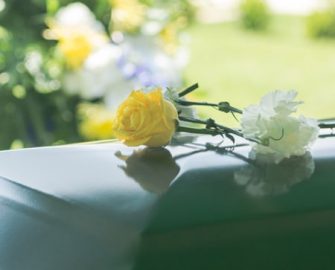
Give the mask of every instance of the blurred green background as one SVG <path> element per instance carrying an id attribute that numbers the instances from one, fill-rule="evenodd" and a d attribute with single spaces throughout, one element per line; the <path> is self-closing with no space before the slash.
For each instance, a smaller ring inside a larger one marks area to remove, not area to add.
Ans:
<path id="1" fill-rule="evenodd" d="M 200 83 L 201 89 L 197 95 L 197 99 L 204 99 L 212 101 L 226 100 L 238 107 L 242 108 L 258 101 L 260 97 L 269 91 L 277 89 L 284 90 L 294 89 L 299 92 L 298 98 L 303 100 L 305 104 L 301 106 L 301 113 L 317 118 L 335 117 L 335 42 L 331 39 L 311 39 L 306 33 L 306 18 L 301 16 L 290 16 L 278 15 L 271 18 L 271 23 L 266 31 L 256 32 L 241 28 L 239 21 L 216 24 L 196 24 L 190 30 L 192 38 L 190 62 L 185 72 L 186 81 L 190 83 L 196 81 Z M 214 110 L 201 108 L 203 112 L 214 117 L 226 117 Z M 231 121 L 229 116 L 226 121 Z"/>

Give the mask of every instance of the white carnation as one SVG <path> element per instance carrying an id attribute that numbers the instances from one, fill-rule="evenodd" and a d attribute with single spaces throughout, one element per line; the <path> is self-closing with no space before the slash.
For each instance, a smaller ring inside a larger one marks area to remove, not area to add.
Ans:
<path id="1" fill-rule="evenodd" d="M 260 141 L 260 144 L 255 144 L 253 149 L 255 153 L 261 153 L 271 155 L 274 162 L 278 163 L 284 158 L 288 158 L 293 155 L 298 156 L 303 155 L 317 138 L 319 130 L 317 121 L 313 119 L 302 117 L 304 116 L 296 117 L 291 115 L 296 109 L 301 102 L 294 101 L 297 94 L 295 91 L 274 91 L 263 97 L 259 105 L 251 105 L 244 110 L 241 120 L 242 131 L 245 137 L 251 139 Z"/>
<path id="2" fill-rule="evenodd" d="M 298 105 L 302 104 L 304 102 L 298 101 L 294 101 L 297 95 L 297 92 L 292 90 L 288 91 L 281 91 L 277 90 L 272 92 L 271 92 L 263 97 L 259 105 L 264 114 L 267 114 L 272 116 L 277 114 L 281 115 L 286 116 L 296 111 Z"/>

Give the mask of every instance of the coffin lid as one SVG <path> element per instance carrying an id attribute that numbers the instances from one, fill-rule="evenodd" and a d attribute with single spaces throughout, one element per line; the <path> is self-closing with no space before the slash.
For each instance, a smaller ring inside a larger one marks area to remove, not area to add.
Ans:
<path id="1" fill-rule="evenodd" d="M 179 138 L 179 142 L 164 149 L 133 148 L 127 147 L 118 142 L 84 144 L 5 151 L 0 152 L 0 203 L 1 207 L 0 248 L 0 269 L 132 269 L 138 260 L 136 251 L 140 250 L 141 258 L 147 258 L 145 254 L 158 257 L 159 246 L 170 252 L 183 253 L 193 247 L 209 246 L 229 241 L 240 241 L 241 237 L 251 237 L 264 232 L 265 223 L 276 220 L 285 220 L 285 226 L 271 226 L 270 235 L 294 231 L 303 224 L 306 229 L 335 226 L 335 219 L 330 217 L 335 206 L 335 139 L 331 137 L 319 139 L 308 155 L 277 166 L 259 166 L 248 159 L 251 147 L 239 140 L 233 150 L 229 141 L 222 142 L 220 137 L 199 136 Z M 152 268 L 147 265 L 142 269 L 163 269 L 161 264 Z M 233 225 L 228 231 L 220 227 Z M 180 240 L 171 243 L 171 238 Z M 243 224 L 249 224 L 246 230 Z"/>

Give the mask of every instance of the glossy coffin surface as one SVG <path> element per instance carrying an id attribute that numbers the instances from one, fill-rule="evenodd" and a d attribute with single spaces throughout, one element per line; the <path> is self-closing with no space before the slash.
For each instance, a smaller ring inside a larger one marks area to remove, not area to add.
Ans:
<path id="1" fill-rule="evenodd" d="M 0 258 L 0 269 L 145 269 L 335 269 L 335 138 L 319 139 L 309 155 L 284 161 L 278 165 L 266 165 L 248 159 L 249 146 L 236 146 L 233 152 L 223 144 L 219 147 L 212 146 L 220 142 L 220 138 L 200 137 L 192 142 L 188 141 L 185 145 L 176 145 L 163 149 L 128 148 L 118 143 L 76 145 L 0 152 Z M 205 146 L 209 140 L 212 144 Z"/>

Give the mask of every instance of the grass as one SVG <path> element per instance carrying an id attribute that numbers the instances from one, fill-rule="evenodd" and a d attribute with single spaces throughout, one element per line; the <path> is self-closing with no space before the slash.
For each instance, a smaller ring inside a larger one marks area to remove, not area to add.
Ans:
<path id="1" fill-rule="evenodd" d="M 243 30 L 237 22 L 233 22 L 211 25 L 195 25 L 191 30 L 192 41 L 191 45 L 191 60 L 185 74 L 186 80 L 189 84 L 197 81 L 200 85 L 200 89 L 195 95 L 196 99 L 212 101 L 220 101 L 225 100 L 238 107 L 243 108 L 248 105 L 258 102 L 261 96 L 271 90 L 278 89 L 288 90 L 293 89 L 298 91 L 298 98 L 306 103 L 300 107 L 299 113 L 317 118 L 335 117 L 335 41 L 327 40 L 312 40 L 306 36 L 305 25 L 305 19 L 301 17 L 280 16 L 273 18 L 270 28 L 266 32 L 258 33 Z M 201 113 L 214 117 L 228 117 L 210 108 L 201 110 Z M 233 120 L 226 120 L 231 124 Z"/>

